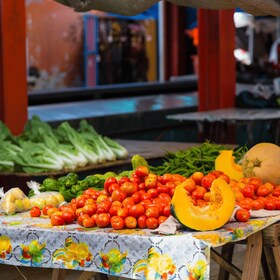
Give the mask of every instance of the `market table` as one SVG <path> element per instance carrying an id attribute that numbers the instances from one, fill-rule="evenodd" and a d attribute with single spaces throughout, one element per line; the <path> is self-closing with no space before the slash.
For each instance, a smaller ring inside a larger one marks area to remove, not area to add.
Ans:
<path id="1" fill-rule="evenodd" d="M 257 121 L 264 121 L 268 123 L 273 126 L 273 135 L 275 143 L 279 143 L 279 133 L 280 125 L 279 127 L 280 117 L 280 110 L 272 108 L 260 109 L 238 108 L 227 108 L 225 109 L 221 109 L 205 111 L 201 112 L 185 113 L 176 114 L 167 116 L 167 119 L 175 120 L 181 122 L 196 122 L 198 129 L 200 135 L 204 138 L 210 135 L 213 138 L 218 140 L 219 142 L 232 143 L 232 139 L 230 139 L 230 133 L 231 125 L 245 125 L 247 130 L 249 144 L 252 145 L 254 141 L 253 129 Z M 206 136 L 207 131 L 208 135 Z"/>
<path id="2" fill-rule="evenodd" d="M 134 279 L 210 279 L 210 258 L 215 255 L 214 249 L 233 242 L 235 243 L 244 240 L 248 242 L 243 273 L 240 279 L 247 280 L 257 280 L 259 271 L 263 240 L 262 233 L 273 224 L 280 220 L 280 215 L 267 218 L 252 219 L 247 223 L 228 223 L 219 230 L 206 232 L 190 231 L 178 228 L 174 234 L 164 235 L 156 231 L 136 229 L 114 230 L 110 228 L 101 229 L 97 228 L 90 229 L 82 228 L 77 224 L 55 227 L 51 226 L 49 218 L 31 218 L 27 212 L 10 216 L 0 216 L 0 262 L 7 265 L 24 266 L 40 268 L 53 268 L 53 280 L 64 280 L 64 269 L 68 269 L 100 273 L 105 277 L 106 275 L 119 276 Z"/>

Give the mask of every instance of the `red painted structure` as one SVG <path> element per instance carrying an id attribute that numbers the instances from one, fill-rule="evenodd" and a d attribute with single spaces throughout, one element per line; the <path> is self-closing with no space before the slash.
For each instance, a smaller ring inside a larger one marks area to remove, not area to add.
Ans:
<path id="1" fill-rule="evenodd" d="M 235 88 L 235 66 L 233 54 L 235 34 L 233 20 L 233 11 L 219 11 L 199 10 L 199 17 L 199 110 L 201 111 L 234 106 Z M 27 105 L 28 107 L 26 72 L 26 52 L 25 48 L 26 40 L 25 0 L 0 0 L 0 101 L 0 120 L 4 121 L 15 135 L 19 133 L 23 130 L 24 125 L 27 120 Z M 184 27 L 183 18 L 184 20 L 183 8 L 165 2 L 166 28 L 166 48 L 165 59 L 169 68 L 166 69 L 166 77 L 179 75 L 183 73 L 184 65 L 184 57 L 182 39 L 184 35 L 183 29 Z"/>
<path id="2" fill-rule="evenodd" d="M 165 51 L 164 56 L 166 68 L 164 77 L 168 81 L 170 77 L 175 76 L 184 75 L 186 67 L 185 65 L 186 61 L 185 47 L 185 7 L 179 6 L 170 3 L 164 2 L 164 31 L 165 35 L 164 37 Z"/>
<path id="3" fill-rule="evenodd" d="M 26 51 L 26 38 L 25 27 L 26 23 L 25 16 L 25 0 L 0 0 L 0 120 L 7 124 L 13 134 L 17 134 L 21 132 L 27 119 L 27 109 L 28 103 L 27 96 Z"/>
<path id="4" fill-rule="evenodd" d="M 233 54 L 235 45 L 235 30 L 233 18 L 233 10 L 213 11 L 215 10 L 199 10 L 198 14 L 199 36 L 199 110 L 202 111 L 223 108 L 234 107 L 236 78 L 235 65 L 235 59 Z"/>

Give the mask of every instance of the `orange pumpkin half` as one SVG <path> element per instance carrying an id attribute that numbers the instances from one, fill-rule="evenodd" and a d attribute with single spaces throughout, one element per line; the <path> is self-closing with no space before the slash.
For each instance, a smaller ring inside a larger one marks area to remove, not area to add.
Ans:
<path id="1" fill-rule="evenodd" d="M 233 212 L 235 205 L 235 197 L 233 192 L 229 184 L 222 178 L 219 178 L 214 180 L 211 186 L 210 191 L 211 195 L 209 204 L 206 206 L 195 206 L 192 201 L 192 199 L 189 194 L 184 188 L 184 184 L 183 183 L 177 186 L 174 193 L 171 203 L 171 214 L 183 225 L 188 228 L 200 231 L 214 230 L 221 227 L 228 222 Z"/>

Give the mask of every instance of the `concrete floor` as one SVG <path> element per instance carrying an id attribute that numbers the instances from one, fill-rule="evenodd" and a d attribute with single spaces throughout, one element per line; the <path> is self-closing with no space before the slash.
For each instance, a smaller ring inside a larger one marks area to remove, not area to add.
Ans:
<path id="1" fill-rule="evenodd" d="M 51 280 L 52 270 L 50 269 L 41 269 L 22 267 L 18 267 L 19 271 L 15 266 L 0 265 L 0 279 L 11 280 Z M 245 253 L 245 245 L 236 245 L 233 258 L 233 263 L 242 270 L 243 261 Z M 82 272 L 78 271 L 71 271 L 67 271 L 65 280 L 79 280 L 80 276 L 81 276 Z M 212 261 L 210 265 L 211 269 L 211 275 L 210 280 L 214 280 L 218 279 L 218 272 L 219 266 Z M 258 280 L 265 280 L 263 273 L 261 269 Z M 112 277 L 111 276 L 110 280 L 125 280 L 124 278 Z M 236 279 L 232 276 L 230 276 L 229 280 L 233 280 Z M 98 280 L 94 276 L 89 280 Z"/>

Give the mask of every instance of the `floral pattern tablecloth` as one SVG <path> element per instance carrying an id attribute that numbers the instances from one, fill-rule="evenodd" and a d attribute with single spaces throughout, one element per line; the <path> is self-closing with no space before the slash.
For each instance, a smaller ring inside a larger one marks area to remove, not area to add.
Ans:
<path id="1" fill-rule="evenodd" d="M 204 232 L 196 232 L 183 229 L 178 230 L 172 235 L 161 235 L 148 230 L 114 230 L 110 228 L 100 229 L 96 228 L 92 229 L 81 228 L 78 224 L 56 227 L 52 227 L 48 218 L 30 218 L 29 213 L 22 213 L 11 216 L 0 216 L 0 263 L 4 264 L 20 266 L 55 268 L 62 268 L 98 272 L 135 279 L 194 279 L 206 280 L 210 278 L 210 248 L 221 246 L 229 242 L 239 241 L 260 230 L 280 220 L 280 215 L 259 219 L 252 219 L 247 223 L 229 223 L 219 230 Z"/>

